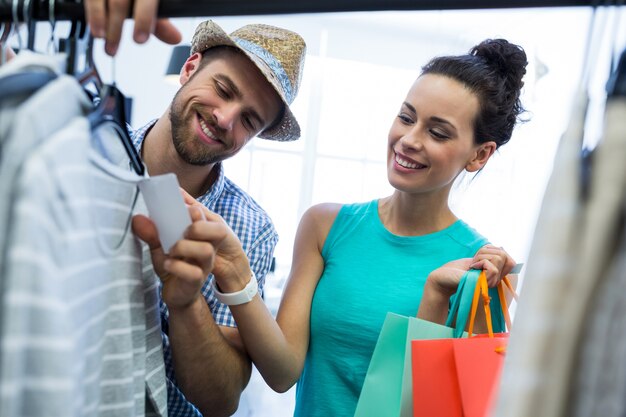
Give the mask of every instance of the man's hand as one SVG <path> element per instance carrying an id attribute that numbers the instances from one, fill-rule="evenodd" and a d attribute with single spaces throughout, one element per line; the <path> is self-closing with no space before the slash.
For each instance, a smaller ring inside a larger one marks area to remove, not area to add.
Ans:
<path id="1" fill-rule="evenodd" d="M 193 222 L 186 230 L 183 238 L 170 249 L 170 253 L 166 255 L 161 246 L 156 227 L 148 217 L 141 215 L 134 216 L 132 225 L 134 233 L 149 245 L 153 266 L 163 285 L 162 298 L 170 309 L 188 307 L 201 296 L 201 289 L 209 274 L 213 273 L 222 290 L 228 292 L 237 291 L 245 287 L 250 278 L 250 266 L 246 255 L 238 238 L 222 218 L 217 214 L 210 211 L 181 189 Z"/>
<path id="2" fill-rule="evenodd" d="M 86 17 L 94 38 L 105 38 L 105 50 L 108 55 L 114 56 L 118 49 L 124 21 L 130 14 L 130 0 L 84 0 Z M 182 38 L 181 34 L 175 26 L 167 19 L 157 19 L 158 0 L 134 0 L 132 15 L 135 21 L 133 38 L 136 43 L 146 43 L 151 33 L 162 41 L 169 44 L 178 44 Z"/>
<path id="3" fill-rule="evenodd" d="M 215 249 L 215 257 L 212 272 L 221 290 L 227 292 L 231 292 L 238 291 L 244 288 L 249 281 L 250 277 L 250 268 L 249 261 L 245 252 L 239 239 L 222 217 L 211 211 L 203 205 L 195 200 L 191 195 L 181 188 L 180 190 L 183 195 L 185 203 L 191 208 L 193 207 L 201 211 L 207 222 L 200 224 L 189 226 L 195 230 L 195 235 L 213 244 Z"/>
<path id="4" fill-rule="evenodd" d="M 163 287 L 163 299 L 169 308 L 184 308 L 192 304 L 201 294 L 201 289 L 207 277 L 213 268 L 215 249 L 212 243 L 207 241 L 196 231 L 198 224 L 207 223 L 201 211 L 196 207 L 188 207 L 193 223 L 187 229 L 184 237 L 175 244 L 167 255 L 163 252 L 156 227 L 148 217 L 141 215 L 134 216 L 132 225 L 134 233 L 149 245 L 153 264 L 155 271 L 162 281 Z"/>

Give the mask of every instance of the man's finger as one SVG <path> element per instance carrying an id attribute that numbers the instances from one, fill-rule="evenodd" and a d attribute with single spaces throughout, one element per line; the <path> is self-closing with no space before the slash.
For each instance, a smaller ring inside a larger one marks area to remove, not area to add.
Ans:
<path id="1" fill-rule="evenodd" d="M 156 226 L 149 218 L 143 215 L 134 215 L 132 221 L 132 230 L 135 235 L 148 244 L 155 272 L 163 279 L 164 275 L 163 263 L 165 262 L 166 256 L 163 251 Z"/>
<path id="2" fill-rule="evenodd" d="M 154 31 L 155 36 L 161 41 L 172 45 L 180 43 L 182 40 L 182 36 L 179 30 L 167 19 L 158 19 Z"/>
<path id="3" fill-rule="evenodd" d="M 181 187 L 179 187 L 179 191 L 180 191 L 183 197 L 185 204 L 190 205 L 194 205 L 199 204 L 196 199 L 187 192 Z"/>
<path id="4" fill-rule="evenodd" d="M 84 3 L 87 22 L 90 28 L 92 35 L 96 38 L 104 38 L 106 35 L 105 25 L 106 19 L 106 0 L 85 0 Z"/>
<path id="5" fill-rule="evenodd" d="M 188 209 L 192 222 L 201 221 L 206 221 L 206 217 L 202 208 L 197 205 L 193 205 L 189 207 L 188 208 Z"/>
<path id="6" fill-rule="evenodd" d="M 182 260 L 174 259 L 169 259 L 166 264 L 166 271 L 170 274 L 175 276 L 186 280 L 201 281 L 203 282 L 207 278 L 200 266 L 192 264 Z"/>
<path id="7" fill-rule="evenodd" d="M 122 31 L 124 20 L 128 17 L 130 9 L 130 0 L 109 0 L 109 7 L 107 13 L 105 50 L 108 55 L 113 56 L 115 55 L 118 49 L 122 34 Z"/>
<path id="8" fill-rule="evenodd" d="M 170 249 L 170 258 L 175 259 L 173 258 L 183 259 L 188 263 L 198 266 L 207 273 L 212 269 L 215 257 L 215 248 L 211 243 L 198 241 L 186 240 L 180 240 Z"/>
<path id="9" fill-rule="evenodd" d="M 143 43 L 147 41 L 151 33 L 154 32 L 156 25 L 156 20 L 158 0 L 136 0 L 134 3 L 134 8 L 133 13 L 134 23 L 133 40 L 138 43 Z"/>

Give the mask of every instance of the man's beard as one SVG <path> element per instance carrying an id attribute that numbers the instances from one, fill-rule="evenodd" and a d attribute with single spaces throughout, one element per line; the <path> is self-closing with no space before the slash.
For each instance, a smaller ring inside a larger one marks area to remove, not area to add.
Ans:
<path id="1" fill-rule="evenodd" d="M 176 94 L 170 107 L 169 117 L 171 125 L 172 139 L 175 149 L 182 160 L 189 164 L 197 166 L 204 166 L 222 161 L 224 157 L 212 150 L 198 139 L 196 133 L 189 127 L 192 125 L 191 120 L 194 116 L 196 112 L 191 113 L 186 121 L 184 117 L 184 104 L 179 102 L 179 96 L 183 86 Z"/>

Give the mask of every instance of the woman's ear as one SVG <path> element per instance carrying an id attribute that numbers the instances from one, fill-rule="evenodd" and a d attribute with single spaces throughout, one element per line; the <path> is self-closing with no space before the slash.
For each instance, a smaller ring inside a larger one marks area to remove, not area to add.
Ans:
<path id="1" fill-rule="evenodd" d="M 497 148 L 497 144 L 493 141 L 489 141 L 481 144 L 477 147 L 474 154 L 472 159 L 467 163 L 465 168 L 469 172 L 475 172 L 483 168 L 489 159 L 493 154 Z"/>
<path id="2" fill-rule="evenodd" d="M 186 61 L 181 69 L 180 76 L 180 81 L 181 85 L 184 85 L 198 69 L 202 58 L 202 54 L 196 52 L 189 57 Z"/>

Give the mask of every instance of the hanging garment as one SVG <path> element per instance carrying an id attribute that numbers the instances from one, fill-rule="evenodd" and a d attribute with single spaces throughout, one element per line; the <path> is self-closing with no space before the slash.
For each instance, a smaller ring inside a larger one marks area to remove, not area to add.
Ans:
<path id="1" fill-rule="evenodd" d="M 136 185 L 142 178 L 128 169 L 128 161 L 119 157 L 120 141 L 105 130 L 93 135 L 85 115 L 92 107 L 80 85 L 71 77 L 60 75 L 18 107 L 7 136 L 2 138 L 3 150 L 11 149 L 10 158 L 4 158 L 0 172 L 6 215 L 1 218 L 4 241 L 0 277 L 0 416 L 144 416 L 147 409 L 167 416 L 164 369 L 158 309 L 158 280 L 148 267 L 142 273 L 142 247 L 129 228 L 135 200 L 140 200 Z M 9 169 L 13 174 L 10 179 L 4 175 Z"/>
<path id="2" fill-rule="evenodd" d="M 573 382 L 567 403 L 569 407 L 564 415 L 579 417 L 595 416 L 612 417 L 626 416 L 626 322 L 622 319 L 626 314 L 626 302 L 624 298 L 626 287 L 626 169 L 626 98 L 617 97 L 607 100 L 604 137 L 594 154 L 591 198 L 587 212 L 586 227 L 587 231 L 582 247 L 579 269 L 575 283 L 581 296 L 568 312 L 573 320 L 580 318 L 572 346 L 578 349 L 578 358 L 570 369 L 573 376 L 566 379 Z"/>
<path id="3" fill-rule="evenodd" d="M 584 122 L 589 99 L 585 92 L 581 91 L 576 94 L 570 122 L 560 141 L 556 154 L 554 168 L 546 189 L 531 248 L 523 285 L 502 373 L 500 391 L 494 410 L 494 417 L 556 417 L 559 401 L 554 400 L 554 396 L 563 394 L 562 380 L 556 377 L 558 370 L 570 363 L 570 357 L 566 357 L 561 345 L 554 338 L 571 319 L 562 313 L 567 300 L 573 296 L 571 282 L 576 266 L 579 231 L 582 214 L 580 186 L 580 155 L 582 147 Z"/>
<path id="4" fill-rule="evenodd" d="M 36 107 L 40 99 L 38 95 L 31 96 L 32 89 L 24 89 L 21 93 L 11 76 L 26 74 L 29 70 L 35 73 L 58 74 L 62 64 L 61 60 L 24 51 L 19 56 L 0 68 L 0 83 L 4 85 L 8 83 L 13 86 L 11 95 L 4 88 L 0 103 L 0 270 L 2 270 L 5 240 L 7 235 L 8 218 L 11 207 L 11 194 L 14 184 L 14 179 L 18 176 L 23 161 L 33 147 L 37 145 L 41 135 L 36 130 L 40 126 L 36 123 L 21 123 L 20 132 L 13 132 L 18 109 L 28 100 Z M 82 98 L 77 100 L 72 100 L 55 109 L 55 117 L 51 117 L 43 132 L 54 132 L 61 128 L 71 115 L 78 114 L 86 110 L 90 105 L 88 101 Z M 76 88 L 76 83 L 68 78 L 57 87 L 61 95 L 64 89 L 71 91 Z M 21 135 L 19 140 L 9 142 L 8 138 L 14 135 Z M 3 285 L 0 279 L 0 292 Z"/>

